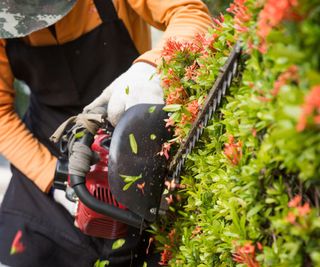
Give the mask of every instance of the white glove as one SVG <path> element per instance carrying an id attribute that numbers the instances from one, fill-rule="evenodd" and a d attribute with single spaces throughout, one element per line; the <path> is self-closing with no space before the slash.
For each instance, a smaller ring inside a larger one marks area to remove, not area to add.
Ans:
<path id="1" fill-rule="evenodd" d="M 53 192 L 53 198 L 55 201 L 56 202 L 60 204 L 65 208 L 67 209 L 69 213 L 73 216 L 75 216 L 77 206 L 76 203 L 71 201 L 66 198 L 66 192 L 63 190 L 58 189 L 54 189 Z"/>
<path id="2" fill-rule="evenodd" d="M 151 104 L 164 104 L 163 95 L 163 91 L 160 85 L 160 79 L 155 67 L 149 64 L 143 62 L 139 62 L 134 64 L 124 73 L 115 80 L 104 90 L 100 96 L 96 98 L 93 102 L 84 108 L 84 112 L 86 113 L 98 106 L 104 106 L 108 103 L 107 115 L 108 121 L 114 126 L 117 124 L 121 116 L 126 110 L 135 105 L 144 103 Z"/>

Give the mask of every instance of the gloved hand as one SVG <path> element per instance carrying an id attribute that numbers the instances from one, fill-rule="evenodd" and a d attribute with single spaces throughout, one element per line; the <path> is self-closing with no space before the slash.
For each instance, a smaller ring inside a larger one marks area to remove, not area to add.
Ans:
<path id="1" fill-rule="evenodd" d="M 69 213 L 73 216 L 75 216 L 76 210 L 76 203 L 71 201 L 66 198 L 66 192 L 63 190 L 57 189 L 53 189 L 53 198 L 55 201 L 56 202 L 60 204 L 65 208 L 67 209 Z"/>
<path id="2" fill-rule="evenodd" d="M 139 62 L 134 64 L 124 73 L 120 76 L 104 90 L 100 96 L 96 98 L 93 102 L 84 108 L 84 112 L 87 113 L 94 108 L 108 104 L 107 117 L 108 121 L 114 126 L 117 124 L 121 116 L 126 110 L 135 105 L 144 103 L 151 104 L 164 104 L 163 95 L 163 91 L 160 85 L 160 79 L 155 67 L 149 64 L 143 62 Z"/>

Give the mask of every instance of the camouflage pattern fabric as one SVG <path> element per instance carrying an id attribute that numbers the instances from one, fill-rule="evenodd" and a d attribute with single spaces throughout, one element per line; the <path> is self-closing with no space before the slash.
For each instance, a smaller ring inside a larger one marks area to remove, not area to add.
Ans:
<path id="1" fill-rule="evenodd" d="M 12 38 L 25 36 L 32 32 L 52 25 L 66 15 L 72 8 L 76 2 L 76 0 L 0 0 L 0 38 Z"/>

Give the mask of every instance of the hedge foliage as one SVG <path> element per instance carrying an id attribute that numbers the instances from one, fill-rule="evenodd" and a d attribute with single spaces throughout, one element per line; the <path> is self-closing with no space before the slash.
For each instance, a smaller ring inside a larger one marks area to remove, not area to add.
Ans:
<path id="1" fill-rule="evenodd" d="M 172 266 L 320 266 L 320 220 L 319 216 L 320 154 L 320 3 L 316 0 L 235 0 L 226 14 L 214 19 L 213 27 L 206 36 L 197 36 L 193 42 L 184 44 L 171 39 L 163 52 L 163 63 L 160 69 L 167 102 L 167 110 L 171 113 L 166 125 L 174 132 L 174 138 L 164 145 L 163 154 L 169 156 L 184 139 L 221 67 L 225 62 L 236 40 L 241 40 L 244 51 L 242 73 L 234 83 L 220 110 L 210 122 L 196 148 L 188 158 L 180 186 L 166 182 L 168 189 L 177 188 L 175 193 L 168 191 L 167 199 L 171 212 L 153 228 L 158 248 L 162 250 L 161 264 Z"/>

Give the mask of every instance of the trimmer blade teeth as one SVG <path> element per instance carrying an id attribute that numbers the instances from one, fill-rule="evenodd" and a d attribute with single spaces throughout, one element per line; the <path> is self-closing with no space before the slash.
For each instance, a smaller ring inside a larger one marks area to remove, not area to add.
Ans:
<path id="1" fill-rule="evenodd" d="M 225 96 L 227 89 L 227 84 L 225 80 L 222 87 L 222 95 Z"/>
<path id="2" fill-rule="evenodd" d="M 208 94 L 204 104 L 188 135 L 185 139 L 183 144 L 178 150 L 170 164 L 169 169 L 169 179 L 178 179 L 181 171 L 182 171 L 186 158 L 190 154 L 203 133 L 204 129 L 208 124 L 211 119 L 222 101 L 222 97 L 226 95 L 228 90 L 232 84 L 233 78 L 237 76 L 241 53 L 241 48 L 239 43 L 237 43 L 234 48 L 224 66 L 220 69 L 220 73 L 214 84 L 212 88 Z"/>
<path id="3" fill-rule="evenodd" d="M 228 75 L 228 87 L 232 86 L 231 85 L 232 79 L 232 72 L 230 71 Z"/>

